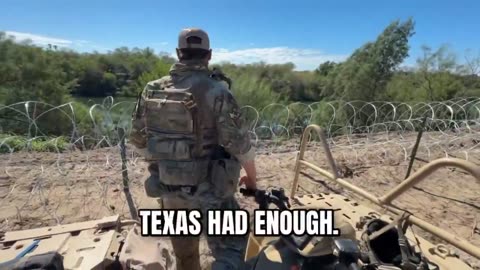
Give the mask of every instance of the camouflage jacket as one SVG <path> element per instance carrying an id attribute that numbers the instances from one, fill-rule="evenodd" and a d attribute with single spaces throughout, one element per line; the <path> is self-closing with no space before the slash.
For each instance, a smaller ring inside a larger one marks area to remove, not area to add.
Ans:
<path id="1" fill-rule="evenodd" d="M 132 120 L 132 131 L 129 138 L 131 143 L 136 147 L 139 153 L 144 152 L 146 148 L 147 136 L 143 119 L 136 116 L 136 113 L 142 111 L 142 97 L 145 97 L 148 90 L 161 90 L 167 88 L 184 89 L 191 88 L 195 90 L 194 95 L 199 108 L 198 112 L 204 120 L 202 124 L 204 129 L 213 131 L 210 137 L 214 144 L 223 146 L 226 151 L 237 158 L 242 163 L 254 159 L 255 153 L 254 149 L 251 144 L 247 126 L 244 122 L 237 102 L 226 84 L 218 74 L 209 70 L 207 66 L 196 63 L 176 63 L 171 68 L 168 76 L 149 82 L 143 90 L 135 108 Z"/>

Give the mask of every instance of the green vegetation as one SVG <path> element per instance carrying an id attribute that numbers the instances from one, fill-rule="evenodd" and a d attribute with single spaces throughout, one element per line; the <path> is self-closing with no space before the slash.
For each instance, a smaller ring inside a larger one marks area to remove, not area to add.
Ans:
<path id="1" fill-rule="evenodd" d="M 480 97 L 480 54 L 466 59 L 467 63 L 463 65 L 458 64 L 455 54 L 445 45 L 435 50 L 426 46 L 422 48 L 424 55 L 418 59 L 416 67 L 404 68 L 399 67 L 408 56 L 409 47 L 408 43 L 409 39 L 414 33 L 414 24 L 411 19 L 405 22 L 394 21 L 382 32 L 375 41 L 367 43 L 352 54 L 348 59 L 340 63 L 327 62 L 323 63 L 313 72 L 295 72 L 293 64 L 289 63 L 282 65 L 268 65 L 263 63 L 240 66 L 229 64 L 220 65 L 221 69 L 234 80 L 233 90 L 242 104 L 248 104 L 259 108 L 266 104 L 277 102 L 291 103 L 297 101 L 305 102 L 328 101 L 335 101 L 344 102 L 357 100 L 370 101 L 393 101 L 400 102 L 439 101 L 459 97 Z"/>
<path id="2" fill-rule="evenodd" d="M 37 152 L 62 152 L 68 148 L 69 144 L 67 138 L 63 137 L 51 137 L 49 138 L 45 137 L 41 137 L 30 139 L 23 136 L 17 136 L 13 135 L 9 136 L 4 134 L 0 136 L 0 153 L 7 153 L 14 152 L 27 149 Z"/>
<path id="3" fill-rule="evenodd" d="M 272 103 L 290 104 L 294 102 L 319 102 L 313 117 L 315 123 L 323 124 L 330 121 L 328 101 L 341 103 L 359 100 L 368 101 L 423 102 L 439 101 L 460 97 L 480 97 L 480 55 L 467 57 L 464 65 L 459 64 L 454 53 L 446 46 L 435 49 L 426 46 L 422 48 L 424 55 L 417 60 L 415 67 L 401 68 L 402 64 L 409 54 L 409 40 L 414 34 L 414 21 L 408 20 L 404 22 L 394 20 L 375 40 L 367 43 L 353 52 L 344 62 L 338 63 L 329 62 L 323 63 L 314 71 L 296 71 L 293 64 L 272 65 L 264 63 L 241 65 L 226 63 L 215 65 L 234 81 L 232 89 L 240 104 L 253 106 L 260 109 Z M 102 98 L 107 96 L 122 97 L 136 97 L 147 82 L 168 74 L 169 69 L 174 60 L 164 54 L 155 54 L 152 49 L 130 49 L 122 47 L 107 53 L 81 53 L 59 49 L 52 45 L 45 49 L 26 43 L 16 43 L 0 32 L 0 104 L 12 105 L 19 102 L 34 101 L 26 109 L 24 104 L 14 105 L 0 111 L 0 133 L 7 132 L 29 137 L 65 135 L 74 138 L 79 134 L 94 138 L 115 132 L 113 122 L 129 118 L 130 111 L 117 111 L 113 120 L 109 118 L 100 109 L 90 112 L 87 105 L 77 102 L 69 104 L 74 99 Z M 344 123 L 351 113 L 348 107 L 338 112 L 336 117 Z M 62 104 L 68 104 L 59 108 L 53 108 Z M 272 120 L 278 115 L 271 113 Z M 74 126 L 76 134 L 71 134 Z"/>

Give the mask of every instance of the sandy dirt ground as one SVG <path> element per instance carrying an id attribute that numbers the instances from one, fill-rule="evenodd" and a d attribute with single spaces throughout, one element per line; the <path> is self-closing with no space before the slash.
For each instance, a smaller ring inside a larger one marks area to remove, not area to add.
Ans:
<path id="1" fill-rule="evenodd" d="M 23 152 L 0 156 L 0 230 L 17 230 L 94 219 L 109 215 L 120 214 L 128 218 L 129 212 L 123 192 L 120 155 L 118 147 L 86 151 L 74 151 L 60 154 L 52 153 L 31 153 Z M 480 183 L 466 173 L 457 169 L 441 169 L 433 174 L 425 181 L 399 198 L 396 203 L 400 207 L 408 209 L 416 215 L 444 229 L 470 241 L 480 247 Z M 399 183 L 405 178 L 409 161 L 402 150 L 394 144 L 386 144 L 381 147 L 377 145 L 350 147 L 334 146 L 332 152 L 344 179 L 378 196 L 382 195 Z M 282 186 L 289 192 L 294 174 L 294 165 L 298 150 L 298 140 L 280 143 L 263 143 L 258 148 L 257 162 L 259 187 Z M 147 177 L 146 164 L 128 148 L 128 173 L 132 193 L 137 207 L 155 207 L 155 200 L 146 197 L 143 187 L 143 181 Z M 311 170 L 305 170 L 300 177 L 299 193 L 316 193 L 328 191 L 352 196 L 351 193 L 328 181 Z M 328 164 L 323 151 L 318 143 L 310 143 L 305 157 L 320 167 L 328 170 Z M 420 151 L 414 165 L 413 173 L 428 161 L 445 156 L 445 151 L 431 149 L 427 151 Z M 248 210 L 253 210 L 256 206 L 252 200 L 243 198 L 237 193 L 240 204 Z M 207 266 L 212 259 L 206 246 L 202 244 L 201 253 L 203 264 Z M 480 266 L 477 260 L 459 251 L 460 257 L 473 265 Z M 468 159 L 480 166 L 478 156 L 471 155 Z M 436 243 L 440 240 L 426 237 Z"/>

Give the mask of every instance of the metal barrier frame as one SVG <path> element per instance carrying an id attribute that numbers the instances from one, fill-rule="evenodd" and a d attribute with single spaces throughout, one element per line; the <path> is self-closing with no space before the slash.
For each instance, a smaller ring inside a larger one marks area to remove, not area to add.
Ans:
<path id="1" fill-rule="evenodd" d="M 384 195 L 379 198 L 361 188 L 354 185 L 343 179 L 339 178 L 337 168 L 326 139 L 325 133 L 321 127 L 317 125 L 309 125 L 304 131 L 302 136 L 300 150 L 298 154 L 295 166 L 295 173 L 292 187 L 290 197 L 293 198 L 298 188 L 298 181 L 301 168 L 303 166 L 307 167 L 326 177 L 330 181 L 334 182 L 396 215 L 401 215 L 404 211 L 392 204 L 393 201 L 406 191 L 425 179 L 434 172 L 441 168 L 448 167 L 455 167 L 464 170 L 474 177 L 480 184 L 480 168 L 474 164 L 464 160 L 452 158 L 446 158 L 438 159 L 427 164 Z M 480 247 L 475 246 L 465 239 L 456 236 L 413 215 L 409 215 L 408 220 L 410 223 L 419 227 L 437 237 L 479 259 L 480 259 Z M 312 131 L 316 132 L 320 138 L 323 147 L 331 170 L 331 172 L 320 168 L 304 159 L 305 151 Z"/>

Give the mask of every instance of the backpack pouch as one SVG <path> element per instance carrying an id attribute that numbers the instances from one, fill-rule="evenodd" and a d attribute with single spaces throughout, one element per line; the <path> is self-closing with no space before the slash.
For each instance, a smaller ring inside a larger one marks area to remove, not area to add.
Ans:
<path id="1" fill-rule="evenodd" d="M 241 165 L 237 160 L 233 159 L 220 159 L 218 160 L 212 160 L 212 167 L 211 182 L 214 187 L 216 195 L 221 198 L 227 198 L 233 196 L 237 189 L 238 184 L 240 175 Z"/>
<path id="2" fill-rule="evenodd" d="M 208 179 L 208 174 L 209 160 L 181 161 L 176 161 L 164 160 L 158 163 L 159 173 L 159 177 L 160 181 L 166 185 L 176 185 L 195 186 L 203 182 Z"/>

